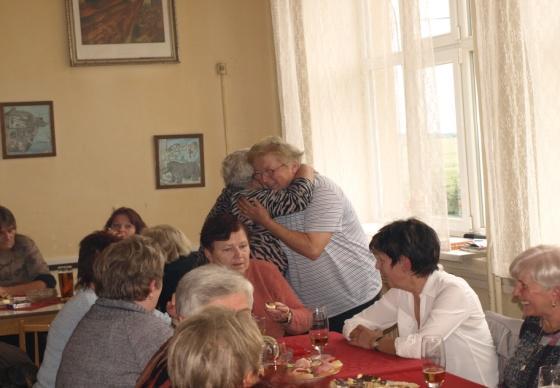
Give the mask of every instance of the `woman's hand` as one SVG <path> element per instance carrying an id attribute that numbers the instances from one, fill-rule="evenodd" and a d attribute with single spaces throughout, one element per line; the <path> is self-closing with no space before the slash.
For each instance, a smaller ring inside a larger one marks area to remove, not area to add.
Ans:
<path id="1" fill-rule="evenodd" d="M 382 330 L 372 330 L 367 328 L 362 325 L 358 325 L 349 335 L 350 339 L 349 344 L 366 349 L 372 349 L 373 343 L 384 335 Z"/>
<path id="2" fill-rule="evenodd" d="M 280 302 L 274 302 L 265 304 L 265 309 L 268 314 L 271 318 L 273 320 L 280 323 L 289 323 L 291 317 L 291 313 L 290 308 L 286 305 Z M 274 307 L 270 306 L 274 305 Z"/>
<path id="3" fill-rule="evenodd" d="M 272 219 L 271 218 L 266 208 L 262 206 L 259 201 L 255 200 L 248 201 L 248 199 L 241 197 L 238 201 L 238 205 L 241 213 L 256 223 L 263 225 L 268 221 Z"/>

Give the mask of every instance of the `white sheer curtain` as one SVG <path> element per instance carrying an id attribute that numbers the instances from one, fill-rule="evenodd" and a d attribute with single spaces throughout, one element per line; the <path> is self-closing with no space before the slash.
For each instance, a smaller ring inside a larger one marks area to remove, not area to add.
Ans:
<path id="1" fill-rule="evenodd" d="M 416 0 L 401 1 L 401 9 L 389 0 L 271 0 L 283 129 L 286 140 L 304 149 L 308 160 L 317 170 L 335 180 L 350 198 L 363 222 L 385 223 L 396 218 L 415 216 L 424 220 L 437 230 L 445 245 L 448 236 L 447 209 L 439 126 L 435 103 L 434 55 L 430 38 L 421 38 L 419 4 Z"/>
<path id="2" fill-rule="evenodd" d="M 530 0 L 477 0 L 472 2 L 474 14 L 475 41 L 486 178 L 487 229 L 489 238 L 489 255 L 495 274 L 502 277 L 509 277 L 509 265 L 515 256 L 529 247 L 541 243 L 559 243 L 557 234 L 560 229 L 560 209 L 558 205 L 560 190 L 560 178 L 558 172 L 558 147 L 560 143 L 558 91 L 560 86 L 558 39 L 560 35 L 560 26 L 557 21 L 560 10 L 560 2 L 553 0 L 543 0 L 536 3 Z"/>

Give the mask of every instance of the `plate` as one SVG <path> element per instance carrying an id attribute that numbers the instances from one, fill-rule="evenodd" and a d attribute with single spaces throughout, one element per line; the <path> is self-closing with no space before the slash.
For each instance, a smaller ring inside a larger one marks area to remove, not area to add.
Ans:
<path id="1" fill-rule="evenodd" d="M 321 381 L 326 378 L 338 374 L 343 365 L 340 361 L 329 355 L 324 354 L 320 356 L 304 357 L 297 360 L 292 367 L 288 369 L 286 375 L 288 382 L 296 385 L 313 384 Z M 295 367 L 301 363 L 306 363 L 306 361 L 311 365 L 307 368 L 303 367 Z M 326 364 L 330 364 L 331 368 L 325 370 Z M 306 374 L 306 368 L 308 371 Z M 314 373 L 320 373 L 317 375 Z"/>
<path id="2" fill-rule="evenodd" d="M 360 375 L 354 378 L 338 379 L 331 381 L 329 387 L 332 388 L 350 388 L 354 387 L 367 388 L 419 388 L 418 384 L 410 382 L 398 381 L 385 380 L 378 377 L 373 376 L 369 375 Z"/>

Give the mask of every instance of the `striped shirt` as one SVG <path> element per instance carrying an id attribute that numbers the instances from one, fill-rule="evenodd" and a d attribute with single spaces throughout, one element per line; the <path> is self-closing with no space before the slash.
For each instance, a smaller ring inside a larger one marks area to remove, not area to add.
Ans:
<path id="1" fill-rule="evenodd" d="M 311 260 L 295 252 L 282 243 L 282 247 L 287 254 L 289 266 L 286 276 L 291 285 L 304 304 L 309 308 L 322 305 L 327 306 L 329 318 L 338 315 L 373 299 L 381 289 L 381 277 L 375 266 L 375 259 L 369 251 L 367 239 L 351 204 L 342 191 L 336 184 L 324 176 L 316 175 L 312 201 L 304 211 L 274 219 L 288 229 L 304 232 L 332 232 L 333 235 L 318 259 Z"/>

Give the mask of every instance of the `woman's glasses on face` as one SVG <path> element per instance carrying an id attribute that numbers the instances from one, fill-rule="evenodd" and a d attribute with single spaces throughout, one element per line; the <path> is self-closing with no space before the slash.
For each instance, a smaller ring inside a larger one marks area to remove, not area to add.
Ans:
<path id="1" fill-rule="evenodd" d="M 287 165 L 285 164 L 281 164 L 281 165 L 273 169 L 267 169 L 261 172 L 257 171 L 253 173 L 252 178 L 258 181 L 262 180 L 265 177 L 269 178 L 273 177 L 277 170 L 278 170 L 283 167 L 287 167 Z"/>

